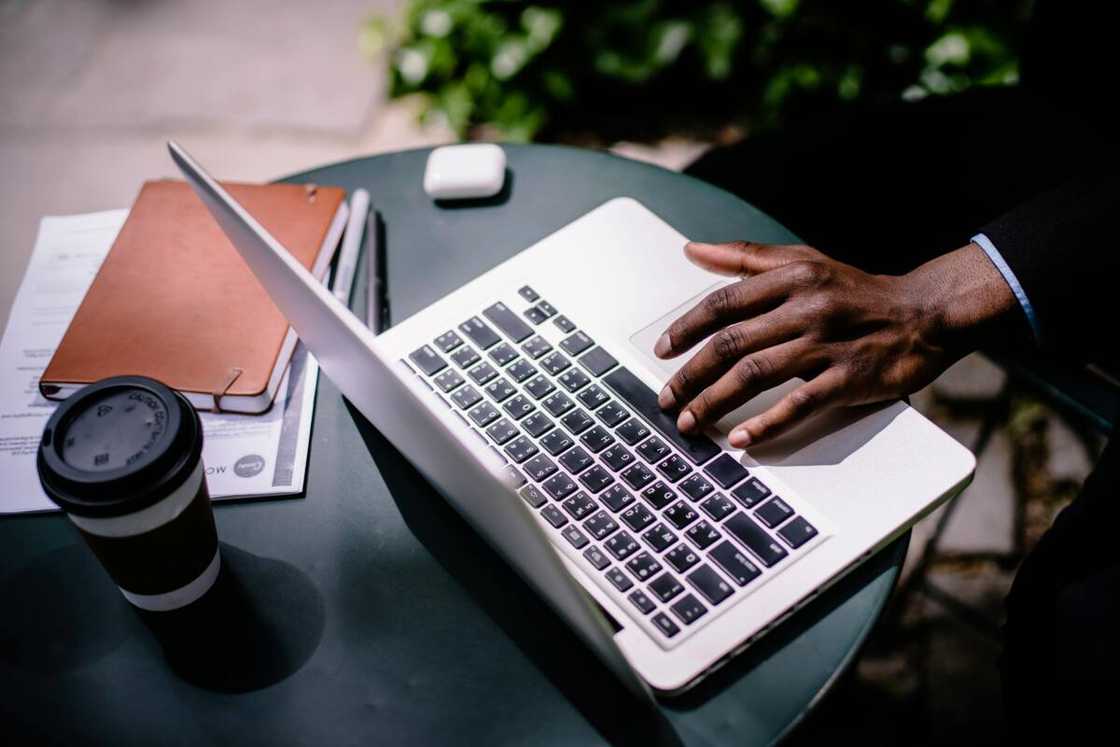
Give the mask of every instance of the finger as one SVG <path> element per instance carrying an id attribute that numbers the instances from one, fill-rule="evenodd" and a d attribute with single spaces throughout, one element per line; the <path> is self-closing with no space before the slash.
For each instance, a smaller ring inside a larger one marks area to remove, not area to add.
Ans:
<path id="1" fill-rule="evenodd" d="M 775 437 L 813 414 L 834 406 L 844 404 L 846 374 L 842 369 L 834 367 L 827 370 L 787 395 L 771 408 L 735 427 L 729 435 L 729 441 L 735 448 L 743 448 Z"/>
<path id="2" fill-rule="evenodd" d="M 701 429 L 765 390 L 778 385 L 813 368 L 816 361 L 809 351 L 810 343 L 802 339 L 797 339 L 747 355 L 739 360 L 717 380 L 687 403 L 678 417 L 677 426 L 681 432 L 693 432 Z"/>
<path id="3" fill-rule="evenodd" d="M 679 403 L 686 403 L 715 381 L 746 355 L 780 344 L 798 335 L 803 325 L 779 308 L 752 319 L 729 326 L 715 333 L 702 348 L 671 377 L 659 395 L 658 401 L 663 409 L 672 409 Z"/>
<path id="4" fill-rule="evenodd" d="M 806 258 L 809 248 L 802 245 L 772 245 L 741 241 L 713 244 L 698 242 L 688 242 L 685 246 L 686 257 L 695 264 L 705 269 L 721 274 L 741 276 L 759 274 L 782 266 L 791 262 Z"/>
<path id="5" fill-rule="evenodd" d="M 686 351 L 705 338 L 731 323 L 740 321 L 770 309 L 784 297 L 789 285 L 781 273 L 768 273 L 716 288 L 690 310 L 673 322 L 657 341 L 654 352 L 659 358 L 669 358 Z"/>

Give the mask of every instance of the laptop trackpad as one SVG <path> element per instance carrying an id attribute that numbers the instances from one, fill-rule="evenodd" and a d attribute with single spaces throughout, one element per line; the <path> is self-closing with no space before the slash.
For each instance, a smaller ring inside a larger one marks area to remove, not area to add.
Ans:
<path id="1" fill-rule="evenodd" d="M 713 290 L 729 282 L 721 279 L 630 336 L 629 340 L 651 372 L 659 374 L 660 383 L 664 383 L 708 341 L 702 341 L 686 353 L 669 360 L 661 360 L 652 353 L 657 340 L 673 321 L 691 309 Z M 763 392 L 726 415 L 716 424 L 716 428 L 724 434 L 743 421 L 766 410 L 786 394 L 802 384 L 803 380 L 795 378 L 779 386 Z"/>

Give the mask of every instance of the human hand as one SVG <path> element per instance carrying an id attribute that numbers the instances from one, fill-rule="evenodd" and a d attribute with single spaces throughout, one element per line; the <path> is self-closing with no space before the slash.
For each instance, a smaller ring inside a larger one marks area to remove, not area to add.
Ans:
<path id="1" fill-rule="evenodd" d="M 1009 286 L 981 248 L 973 243 L 935 259 L 904 276 L 873 275 L 832 259 L 807 245 L 705 244 L 692 242 L 684 247 L 690 261 L 717 273 L 746 276 L 738 282 L 719 288 L 674 322 L 658 340 L 654 352 L 659 358 L 673 358 L 710 336 L 708 341 L 670 380 L 658 398 L 663 410 L 680 409 L 677 426 L 683 433 L 698 431 L 763 391 L 799 376 L 806 381 L 770 408 L 735 427 L 728 437 L 733 447 L 742 448 L 776 436 L 812 414 L 832 407 L 871 403 L 904 396 L 926 385 L 973 348 L 996 323 L 1015 309 L 1017 302 Z"/>

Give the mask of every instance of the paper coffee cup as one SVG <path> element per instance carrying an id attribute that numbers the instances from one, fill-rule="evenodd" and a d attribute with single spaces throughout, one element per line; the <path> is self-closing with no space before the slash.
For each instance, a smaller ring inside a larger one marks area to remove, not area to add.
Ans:
<path id="1" fill-rule="evenodd" d="M 81 389 L 63 402 L 48 421 L 38 452 L 39 477 L 47 496 L 63 509 L 129 602 L 142 609 L 157 612 L 175 610 L 196 601 L 214 585 L 221 565 L 217 536 L 201 458 L 203 434 L 199 417 L 185 397 L 153 379 L 127 376 L 106 379 Z"/>

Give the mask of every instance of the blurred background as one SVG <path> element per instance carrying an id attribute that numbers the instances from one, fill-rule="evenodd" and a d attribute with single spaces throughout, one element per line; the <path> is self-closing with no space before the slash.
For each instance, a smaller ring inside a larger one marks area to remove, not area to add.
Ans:
<path id="1" fill-rule="evenodd" d="M 467 139 L 559 142 L 601 148 L 680 170 L 713 145 L 730 143 L 819 110 L 849 102 L 945 95 L 977 86 L 1015 85 L 1031 1 L 875 0 L 624 1 L 592 3 L 444 0 L 335 0 L 331 2 L 167 0 L 0 0 L 0 324 L 4 324 L 42 216 L 127 207 L 145 179 L 174 175 L 163 143 L 176 137 L 226 180 L 265 180 L 353 156 Z M 1000 741 L 1003 731 L 997 662 L 1003 597 L 1022 557 L 1087 475 L 1101 442 L 1089 427 L 1067 420 L 981 355 L 969 356 L 912 401 L 969 447 L 983 446 L 976 481 L 956 503 L 923 521 L 914 532 L 903 583 L 857 665 L 793 739 L 809 743 L 839 736 L 909 744 L 974 744 Z"/>

